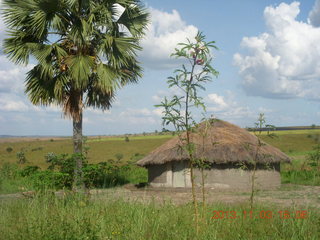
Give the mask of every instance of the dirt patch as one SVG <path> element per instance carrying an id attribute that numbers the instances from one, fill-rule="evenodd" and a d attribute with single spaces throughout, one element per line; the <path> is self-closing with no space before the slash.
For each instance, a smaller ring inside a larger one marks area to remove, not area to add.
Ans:
<path id="1" fill-rule="evenodd" d="M 138 188 L 133 185 L 126 185 L 126 186 L 109 189 L 98 189 L 90 190 L 89 193 L 90 197 L 94 199 L 104 199 L 108 198 L 123 199 L 127 201 L 136 201 L 145 203 L 154 202 L 161 204 L 170 202 L 177 205 L 191 202 L 191 190 L 183 188 Z M 293 185 L 282 185 L 282 187 L 276 190 L 265 190 L 256 192 L 255 199 L 256 203 L 266 203 L 280 207 L 291 207 L 296 206 L 304 209 L 311 208 L 316 208 L 320 209 L 320 186 L 311 186 Z M 241 191 L 222 189 L 206 189 L 206 202 L 211 203 L 238 204 L 249 203 L 250 191 Z M 32 198 L 37 193 L 33 192 L 24 192 L 22 193 L 0 195 L 0 199 L 27 198 Z M 68 193 L 61 191 L 54 193 L 61 198 Z M 201 193 L 198 189 L 197 195 L 199 200 L 201 200 Z"/>
<path id="2" fill-rule="evenodd" d="M 131 184 L 126 186 L 113 189 L 95 190 L 91 190 L 90 193 L 93 198 L 115 197 L 123 198 L 129 201 L 135 201 L 148 202 L 155 201 L 159 203 L 168 202 L 176 204 L 184 204 L 191 201 L 191 189 L 167 188 L 137 188 Z M 256 192 L 255 202 L 272 204 L 283 207 L 296 206 L 307 208 L 311 207 L 320 209 L 320 187 L 318 186 L 282 185 L 282 187 L 276 190 L 265 190 Z M 206 199 L 208 203 L 240 204 L 249 202 L 250 192 L 246 191 L 207 189 L 206 192 Z M 201 201 L 201 193 L 198 191 L 198 197 Z"/>

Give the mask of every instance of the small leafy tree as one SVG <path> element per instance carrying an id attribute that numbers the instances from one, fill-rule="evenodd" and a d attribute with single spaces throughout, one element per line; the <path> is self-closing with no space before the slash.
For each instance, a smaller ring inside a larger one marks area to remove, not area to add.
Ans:
<path id="1" fill-rule="evenodd" d="M 175 95 L 169 100 L 166 96 L 160 105 L 155 105 L 164 109 L 163 124 L 165 126 L 172 124 L 180 139 L 181 147 L 188 155 L 192 189 L 192 196 L 194 208 L 194 213 L 197 233 L 198 231 L 198 210 L 195 189 L 195 181 L 194 170 L 197 160 L 194 155 L 195 151 L 195 146 L 191 140 L 190 135 L 194 130 L 196 123 L 194 116 L 194 109 L 199 108 L 205 111 L 205 105 L 202 98 L 199 95 L 199 90 L 205 90 L 204 84 L 205 84 L 211 81 L 213 76 L 217 76 L 218 72 L 211 66 L 212 59 L 210 49 L 212 48 L 217 49 L 214 41 L 206 42 L 205 37 L 202 33 L 198 32 L 193 42 L 187 39 L 187 43 L 180 43 L 181 49 L 176 48 L 175 51 L 171 56 L 186 60 L 188 67 L 184 64 L 173 72 L 177 75 L 169 77 L 167 81 L 169 88 L 176 88 L 182 91 L 182 95 Z"/>
<path id="2" fill-rule="evenodd" d="M 27 162 L 26 155 L 25 157 L 25 153 L 22 149 L 19 153 L 18 151 L 16 155 L 17 156 L 18 162 L 18 164 L 23 164 Z"/>
<path id="3" fill-rule="evenodd" d="M 254 156 L 251 162 L 253 167 L 251 178 L 251 189 L 250 202 L 250 206 L 251 212 L 253 209 L 254 199 L 254 195 L 256 191 L 255 186 L 257 163 L 258 157 L 261 147 L 265 145 L 265 143 L 261 141 L 259 137 L 264 127 L 268 129 L 267 134 L 267 136 L 272 138 L 277 136 L 273 133 L 270 133 L 270 130 L 273 130 L 277 128 L 275 126 L 270 124 L 266 124 L 266 121 L 264 113 L 260 113 L 254 128 L 254 133 L 257 138 L 257 143 L 255 147 L 255 149 Z M 250 146 L 247 147 L 250 148 Z M 258 132 L 259 134 L 256 133 Z"/>
<path id="4" fill-rule="evenodd" d="M 123 159 L 124 155 L 121 153 L 117 153 L 116 152 L 115 157 L 118 162 L 122 161 L 120 160 Z"/>

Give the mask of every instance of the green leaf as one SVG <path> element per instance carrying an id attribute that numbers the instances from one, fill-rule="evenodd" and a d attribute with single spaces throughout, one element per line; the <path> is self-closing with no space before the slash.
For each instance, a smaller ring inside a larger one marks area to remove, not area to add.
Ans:
<path id="1" fill-rule="evenodd" d="M 69 71 L 71 75 L 72 79 L 72 81 L 74 84 L 75 89 L 85 89 L 87 86 L 89 82 L 89 78 L 92 73 L 92 69 L 95 67 L 95 63 L 94 59 L 90 56 L 80 55 L 72 55 L 66 59 L 66 63 L 69 67 Z"/>

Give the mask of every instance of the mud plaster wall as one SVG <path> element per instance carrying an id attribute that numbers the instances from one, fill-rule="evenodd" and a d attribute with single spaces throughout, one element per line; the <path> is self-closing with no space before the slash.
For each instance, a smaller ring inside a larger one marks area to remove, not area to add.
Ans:
<path id="1" fill-rule="evenodd" d="M 215 165 L 209 170 L 204 170 L 205 182 L 205 186 L 209 187 L 220 188 L 243 189 L 247 189 L 251 187 L 252 170 L 243 170 L 238 167 L 232 165 L 226 164 L 221 164 Z M 255 177 L 256 175 L 255 185 L 257 189 L 265 189 L 276 188 L 281 185 L 280 173 L 279 168 L 280 168 L 279 163 L 266 167 L 261 165 L 257 167 Z M 201 185 L 201 175 L 200 170 L 196 169 L 195 172 L 195 181 L 197 185 Z"/>
<path id="2" fill-rule="evenodd" d="M 207 170 L 204 170 L 205 179 L 205 183 L 206 187 L 222 188 L 239 189 L 247 189 L 251 187 L 251 182 L 252 170 L 242 170 L 237 166 L 230 164 L 219 164 L 217 165 L 213 165 L 211 169 Z M 278 163 L 268 166 L 267 168 L 263 165 L 258 165 L 256 172 L 256 181 L 255 185 L 257 189 L 265 189 L 276 188 L 281 185 L 280 172 L 280 164 Z M 148 180 L 151 185 L 156 186 L 172 187 L 172 166 L 171 162 L 166 164 L 158 165 L 148 165 Z M 199 169 L 195 169 L 195 181 L 197 185 L 201 185 L 201 174 Z M 191 186 L 189 172 L 186 168 L 186 186 L 189 187 Z"/>
<path id="3" fill-rule="evenodd" d="M 166 183 L 167 181 L 167 168 L 165 164 L 161 164 L 163 165 L 150 165 L 146 168 L 148 168 L 148 182 L 151 183 Z"/>

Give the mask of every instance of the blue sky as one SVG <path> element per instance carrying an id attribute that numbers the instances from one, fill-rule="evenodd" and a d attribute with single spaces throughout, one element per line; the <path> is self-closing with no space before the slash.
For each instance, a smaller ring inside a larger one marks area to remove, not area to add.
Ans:
<path id="1" fill-rule="evenodd" d="M 320 0 L 289 1 L 255 0 L 230 0 L 226 1 L 210 0 L 193 1 L 165 0 L 143 0 L 150 12 L 152 20 L 146 38 L 141 42 L 144 49 L 139 55 L 144 71 L 144 75 L 139 84 L 127 86 L 118 92 L 116 101 L 110 111 L 105 112 L 95 109 L 86 109 L 84 115 L 84 135 L 100 135 L 149 132 L 162 129 L 161 122 L 161 110 L 154 107 L 165 96 L 170 96 L 174 92 L 167 89 L 166 79 L 179 64 L 169 56 L 176 44 L 194 36 L 198 30 L 202 31 L 209 40 L 215 40 L 219 50 L 214 52 L 213 66 L 220 72 L 219 77 L 207 85 L 206 91 L 202 93 L 208 108 L 208 114 L 226 120 L 244 127 L 253 125 L 259 113 L 264 111 L 268 123 L 278 126 L 286 126 L 320 124 L 320 96 L 319 92 L 320 84 Z M 33 65 L 24 67 L 12 65 L 0 51 L 0 134 L 21 135 L 72 135 L 72 121 L 63 118 L 61 111 L 58 107 L 37 107 L 32 105 L 24 94 L 24 83 L 25 74 Z M 0 18 L 0 41 L 5 37 L 5 26 Z"/>

